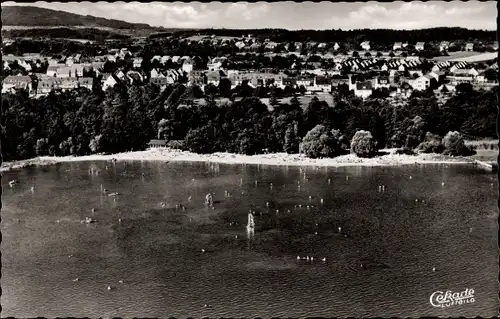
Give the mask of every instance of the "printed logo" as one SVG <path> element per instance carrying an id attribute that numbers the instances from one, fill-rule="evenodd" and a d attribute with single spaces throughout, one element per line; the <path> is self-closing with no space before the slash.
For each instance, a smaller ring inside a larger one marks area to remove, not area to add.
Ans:
<path id="1" fill-rule="evenodd" d="M 455 305 L 459 305 L 471 303 L 475 302 L 474 293 L 474 289 L 466 289 L 461 292 L 453 292 L 449 290 L 445 292 L 439 291 L 434 292 L 430 297 L 430 301 L 431 305 L 435 307 L 446 308 Z"/>

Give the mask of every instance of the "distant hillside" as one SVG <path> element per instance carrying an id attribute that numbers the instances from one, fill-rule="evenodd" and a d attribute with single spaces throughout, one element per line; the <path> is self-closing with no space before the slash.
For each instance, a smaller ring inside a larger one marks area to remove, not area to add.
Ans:
<path id="1" fill-rule="evenodd" d="M 150 25 L 138 23 L 130 23 L 122 21 L 102 18 L 87 15 L 87 16 L 65 12 L 30 6 L 2 6 L 1 19 L 2 25 L 21 26 L 82 26 L 90 28 L 101 27 L 117 29 L 162 29 L 151 27 Z"/>
<path id="2" fill-rule="evenodd" d="M 113 39 L 125 39 L 130 38 L 130 36 L 93 28 L 82 28 L 78 29 L 62 28 L 50 28 L 46 29 L 36 29 L 14 30 L 2 30 L 2 37 L 7 38 L 67 38 L 91 40 L 96 41 L 96 40 Z"/>

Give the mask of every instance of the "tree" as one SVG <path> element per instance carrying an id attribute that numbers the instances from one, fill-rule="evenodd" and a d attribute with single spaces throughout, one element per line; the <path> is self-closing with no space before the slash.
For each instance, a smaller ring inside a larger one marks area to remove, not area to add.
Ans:
<path id="1" fill-rule="evenodd" d="M 300 143 L 300 139 L 298 129 L 298 123 L 295 122 L 293 125 L 288 127 L 285 133 L 284 145 L 283 146 L 285 152 L 289 154 L 295 154 L 299 152 Z"/>
<path id="2" fill-rule="evenodd" d="M 355 51 L 353 51 L 352 56 L 353 57 L 359 57 L 359 52 Z"/>
<path id="3" fill-rule="evenodd" d="M 429 132 L 427 132 L 425 136 L 424 141 L 418 145 L 417 150 L 418 151 L 425 153 L 442 153 L 444 149 L 444 147 L 442 143 L 442 138 L 438 135 L 433 134 Z"/>
<path id="4" fill-rule="evenodd" d="M 370 132 L 361 130 L 356 132 L 352 139 L 351 144 L 351 152 L 359 157 L 373 157 L 377 151 L 376 144 L 375 140 Z"/>
<path id="5" fill-rule="evenodd" d="M 466 156 L 471 155 L 472 151 L 465 146 L 464 140 L 460 133 L 456 131 L 449 131 L 443 139 L 443 144 L 445 149 L 443 154 L 455 156 Z"/>
<path id="6" fill-rule="evenodd" d="M 191 129 L 186 136 L 184 140 L 184 144 L 189 151 L 201 154 L 211 153 L 213 148 L 213 130 L 211 126 L 207 125 L 197 129 Z"/>
<path id="7" fill-rule="evenodd" d="M 379 50 L 376 55 L 378 57 L 382 57 L 383 55 Z"/>
<path id="8" fill-rule="evenodd" d="M 37 156 L 39 156 L 46 155 L 48 152 L 48 139 L 46 138 L 41 138 L 37 140 L 36 145 L 36 152 Z"/>
<path id="9" fill-rule="evenodd" d="M 364 56 L 367 57 L 371 57 L 372 56 L 370 52 L 368 51 L 367 51 Z"/>
<path id="10" fill-rule="evenodd" d="M 340 145 L 338 140 L 336 140 L 332 132 L 327 130 L 325 126 L 321 125 L 317 125 L 317 126 L 310 130 L 303 139 L 299 147 L 300 152 L 311 158 L 333 157 L 337 156 L 341 154 L 341 150 Z"/>

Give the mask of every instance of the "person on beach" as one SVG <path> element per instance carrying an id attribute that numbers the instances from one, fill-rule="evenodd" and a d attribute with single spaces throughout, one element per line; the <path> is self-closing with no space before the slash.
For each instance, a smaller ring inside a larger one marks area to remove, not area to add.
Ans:
<path id="1" fill-rule="evenodd" d="M 209 192 L 206 196 L 205 204 L 209 206 L 213 207 L 213 195 L 210 193 Z"/>

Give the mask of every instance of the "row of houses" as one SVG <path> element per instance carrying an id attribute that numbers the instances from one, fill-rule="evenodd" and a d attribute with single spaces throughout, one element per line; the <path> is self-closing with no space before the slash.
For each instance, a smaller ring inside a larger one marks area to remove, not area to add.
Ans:
<path id="1" fill-rule="evenodd" d="M 43 74 L 36 74 L 38 75 L 26 76 L 8 76 L 3 80 L 2 87 L 2 93 L 14 92 L 17 89 L 23 89 L 28 91 L 32 95 L 38 96 L 47 94 L 53 90 L 68 90 L 83 87 L 91 90 L 93 86 L 93 78 L 89 77 L 73 77 L 59 78 L 49 77 Z"/>

